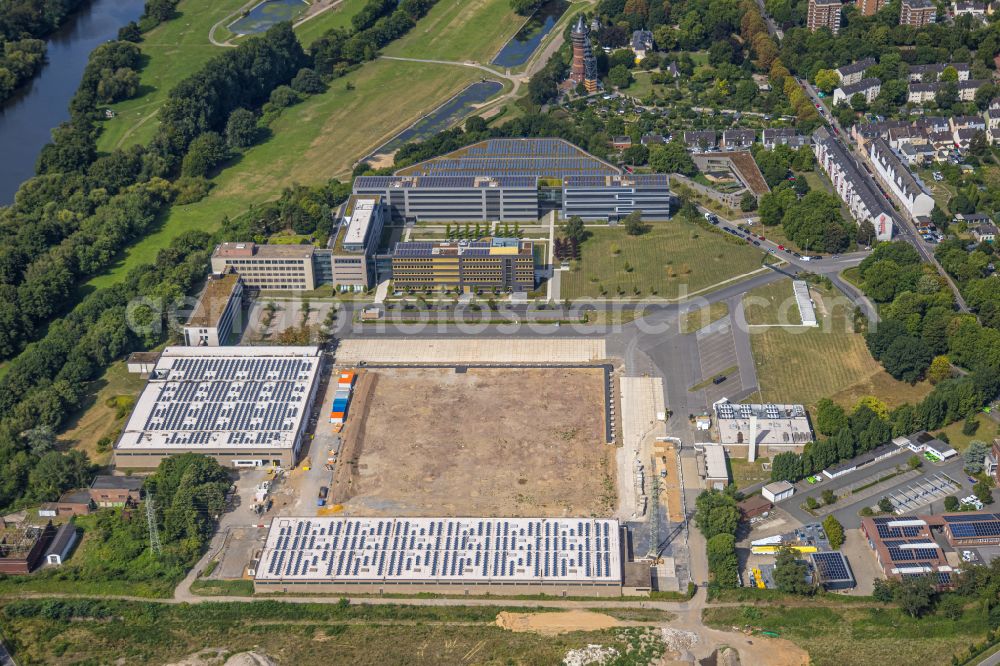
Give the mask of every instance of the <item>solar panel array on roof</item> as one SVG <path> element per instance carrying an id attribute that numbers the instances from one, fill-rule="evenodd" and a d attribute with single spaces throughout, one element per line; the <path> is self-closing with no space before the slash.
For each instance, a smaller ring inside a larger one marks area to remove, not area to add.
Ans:
<path id="1" fill-rule="evenodd" d="M 812 559 L 822 581 L 836 581 L 853 580 L 853 576 L 849 569 L 846 559 L 840 552 L 821 552 L 812 554 Z"/>
<path id="2" fill-rule="evenodd" d="M 597 519 L 409 518 L 278 518 L 273 521 L 257 574 L 257 580 L 374 581 L 396 582 L 413 581 L 488 581 L 533 582 L 554 581 L 621 582 L 618 521 Z"/>
<path id="3" fill-rule="evenodd" d="M 936 562 L 940 559 L 938 547 L 932 541 L 916 542 L 891 540 L 884 542 L 893 563 Z"/>
<path id="4" fill-rule="evenodd" d="M 899 526 L 890 524 L 899 521 L 899 519 L 890 517 L 878 517 L 873 519 L 878 535 L 880 539 L 894 539 L 910 537 L 917 537 L 926 529 L 926 525 L 907 525 Z"/>
<path id="5" fill-rule="evenodd" d="M 524 176 L 561 178 L 570 174 L 593 175 L 615 175 L 621 171 L 569 143 L 559 139 L 500 139 L 493 139 L 468 146 L 439 157 L 396 171 L 397 175 L 446 176 Z"/>
<path id="6" fill-rule="evenodd" d="M 953 537 L 957 539 L 978 538 L 993 538 L 1000 537 L 1000 514 L 988 513 L 987 514 L 951 515 L 943 516 Z"/>

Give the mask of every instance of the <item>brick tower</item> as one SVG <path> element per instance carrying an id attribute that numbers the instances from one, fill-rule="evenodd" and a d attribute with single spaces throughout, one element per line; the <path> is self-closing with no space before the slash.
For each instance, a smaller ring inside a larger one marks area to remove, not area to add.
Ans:
<path id="1" fill-rule="evenodd" d="M 593 93 L 598 90 L 597 67 L 588 36 L 588 31 L 581 14 L 571 34 L 573 49 L 573 58 L 570 79 L 576 84 L 583 83 L 588 93 Z"/>

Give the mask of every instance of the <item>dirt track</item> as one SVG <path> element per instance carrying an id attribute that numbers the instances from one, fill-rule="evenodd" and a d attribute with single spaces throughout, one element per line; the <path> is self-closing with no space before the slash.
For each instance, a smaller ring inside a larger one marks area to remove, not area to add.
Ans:
<path id="1" fill-rule="evenodd" d="M 598 369 L 555 368 L 506 370 L 469 368 L 464 374 L 451 369 L 368 369 L 360 378 L 346 432 L 342 460 L 334 479 L 333 497 L 347 515 L 450 516 L 456 515 L 525 516 L 606 516 L 612 513 L 616 499 L 610 448 L 604 444 L 603 372 Z"/>

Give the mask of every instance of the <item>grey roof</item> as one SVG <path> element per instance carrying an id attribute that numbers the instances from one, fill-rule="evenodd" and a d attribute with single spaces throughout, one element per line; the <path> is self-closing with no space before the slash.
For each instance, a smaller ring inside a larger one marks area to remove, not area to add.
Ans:
<path id="1" fill-rule="evenodd" d="M 702 140 L 706 140 L 712 143 L 716 142 L 717 135 L 714 130 L 702 130 L 698 131 L 685 131 L 683 135 L 685 143 L 692 144 L 699 144 Z"/>
<path id="2" fill-rule="evenodd" d="M 910 83 L 908 86 L 908 93 L 917 92 L 936 92 L 942 88 L 942 83 L 938 82 L 930 82 L 928 83 Z"/>
<path id="3" fill-rule="evenodd" d="M 978 80 L 968 79 L 970 80 L 958 81 L 957 86 L 959 90 L 968 89 L 973 88 L 978 89 L 989 82 L 985 80 Z"/>
<path id="4" fill-rule="evenodd" d="M 97 475 L 90 487 L 96 490 L 101 490 L 122 489 L 132 491 L 137 491 L 141 489 L 144 481 L 142 477 L 127 476 Z"/>
<path id="5" fill-rule="evenodd" d="M 653 33 L 647 30 L 637 30 L 633 32 L 632 39 L 632 47 L 635 49 L 645 49 L 652 48 L 653 44 Z"/>
<path id="6" fill-rule="evenodd" d="M 895 183 L 909 198 L 913 199 L 922 193 L 930 196 L 926 189 L 893 151 L 889 145 L 881 138 L 876 138 L 872 144 L 872 151 L 876 160 L 890 173 Z"/>
<path id="7" fill-rule="evenodd" d="M 841 87 L 842 92 L 849 97 L 855 94 L 864 92 L 870 89 L 881 85 L 880 79 L 873 77 L 869 77 L 861 80 L 856 83 L 847 85 Z"/>
<path id="8" fill-rule="evenodd" d="M 912 9 L 927 9 L 935 6 L 933 4 L 930 0 L 902 0 L 902 4 L 911 8 Z"/>
<path id="9" fill-rule="evenodd" d="M 57 531 L 45 553 L 46 558 L 51 554 L 58 554 L 62 556 L 70 546 L 76 534 L 76 528 L 72 521 L 62 525 Z"/>
<path id="10" fill-rule="evenodd" d="M 840 143 L 833 138 L 825 127 L 821 127 L 813 133 L 814 142 L 826 147 L 830 159 L 838 165 L 843 172 L 846 179 L 850 181 L 856 194 L 862 201 L 873 216 L 882 213 L 891 214 L 890 210 L 867 176 L 862 174 L 860 169 L 855 161 L 844 149 Z"/>
<path id="11" fill-rule="evenodd" d="M 876 64 L 875 60 L 869 57 L 841 67 L 836 70 L 842 77 L 861 72 L 863 72 Z"/>
<path id="12" fill-rule="evenodd" d="M 952 118 L 952 122 L 955 126 L 976 127 L 985 127 L 985 121 L 981 116 L 967 115 L 964 116 L 955 116 Z"/>

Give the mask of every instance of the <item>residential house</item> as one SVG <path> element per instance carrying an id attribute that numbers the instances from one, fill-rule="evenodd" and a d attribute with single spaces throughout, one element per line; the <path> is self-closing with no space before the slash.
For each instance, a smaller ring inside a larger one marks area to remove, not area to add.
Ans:
<path id="1" fill-rule="evenodd" d="M 958 96 L 961 101 L 970 102 L 975 100 L 975 96 L 979 89 L 990 82 L 986 80 L 970 80 L 958 81 Z"/>
<path id="2" fill-rule="evenodd" d="M 901 128 L 908 127 L 910 124 L 905 121 L 897 120 L 890 120 L 876 123 L 855 124 L 851 129 L 851 135 L 855 142 L 863 145 L 875 138 L 880 137 L 884 139 L 888 139 L 890 130 L 897 128 Z"/>
<path id="3" fill-rule="evenodd" d="M 915 82 L 932 83 L 938 81 L 939 77 L 946 67 L 951 67 L 955 69 L 957 73 L 959 81 L 967 81 L 970 77 L 970 68 L 968 63 L 955 63 L 939 64 L 911 65 L 908 68 L 910 82 Z"/>
<path id="4" fill-rule="evenodd" d="M 722 139 L 722 144 L 724 148 L 728 150 L 747 149 L 751 147 L 755 141 L 756 135 L 753 130 L 745 129 L 728 129 L 723 132 Z"/>
<path id="5" fill-rule="evenodd" d="M 777 145 L 786 145 L 793 149 L 797 149 L 803 146 L 811 145 L 811 137 L 799 133 L 795 130 L 790 128 L 770 128 L 762 130 L 762 143 L 765 148 L 769 150 L 773 149 Z"/>
<path id="6" fill-rule="evenodd" d="M 951 12 L 953 17 L 956 17 L 968 15 L 985 22 L 986 12 L 986 7 L 985 3 L 976 2 L 971 0 L 958 0 L 951 3 Z"/>
<path id="7" fill-rule="evenodd" d="M 933 101 L 937 92 L 941 89 L 943 84 L 937 82 L 925 83 L 909 83 L 907 91 L 907 102 L 913 104 L 922 104 Z"/>
<path id="8" fill-rule="evenodd" d="M 934 206 L 934 199 L 923 184 L 894 152 L 887 142 L 880 138 L 871 142 L 869 153 L 870 160 L 874 167 L 875 175 L 909 213 L 911 217 L 930 214 Z"/>
<path id="9" fill-rule="evenodd" d="M 807 28 L 812 32 L 824 27 L 828 28 L 834 35 L 838 34 L 840 26 L 842 5 L 841 0 L 808 0 L 807 15 Z"/>
<path id="10" fill-rule="evenodd" d="M 654 47 L 653 33 L 648 30 L 634 30 L 631 42 L 631 49 L 635 55 L 636 64 L 648 56 L 647 55 L 653 51 Z"/>
<path id="11" fill-rule="evenodd" d="M 914 122 L 914 126 L 925 130 L 928 132 L 939 132 L 950 131 L 950 120 L 942 116 L 923 116 Z"/>
<path id="12" fill-rule="evenodd" d="M 863 59 L 841 67 L 835 70 L 839 77 L 841 86 L 849 85 L 857 83 L 862 80 L 865 71 L 876 64 L 874 58 L 865 58 Z"/>
<path id="13" fill-rule="evenodd" d="M 970 229 L 976 241 L 980 243 L 984 242 L 991 243 L 995 243 L 997 238 L 998 230 L 997 226 L 991 222 L 980 224 Z"/>
<path id="14" fill-rule="evenodd" d="M 616 136 L 612 138 L 612 147 L 617 150 L 624 150 L 632 146 L 632 141 L 631 137 L 627 136 Z"/>
<path id="15" fill-rule="evenodd" d="M 1000 140 L 1000 97 L 992 99 L 984 115 L 986 122 L 986 128 L 987 137 L 991 144 L 997 144 Z"/>
<path id="16" fill-rule="evenodd" d="M 697 130 L 695 131 L 685 131 L 683 134 L 683 140 L 688 149 L 694 151 L 703 151 L 717 148 L 717 133 L 713 130 Z"/>
<path id="17" fill-rule="evenodd" d="M 646 133 L 641 136 L 640 142 L 642 146 L 663 145 L 668 141 L 660 134 L 652 133 Z"/>
<path id="18" fill-rule="evenodd" d="M 862 79 L 856 83 L 843 86 L 834 90 L 833 97 L 834 104 L 849 104 L 854 95 L 859 94 L 863 95 L 867 103 L 870 104 L 876 99 L 881 89 L 881 82 L 879 78 L 872 77 Z"/>
<path id="19" fill-rule="evenodd" d="M 922 27 L 936 22 L 936 5 L 930 0 L 902 0 L 900 11 L 900 24 L 912 27 Z"/>

